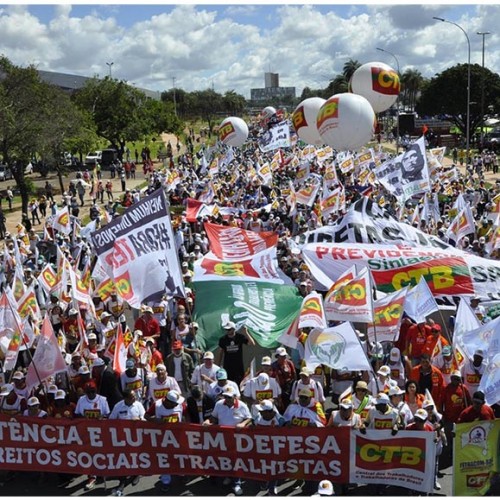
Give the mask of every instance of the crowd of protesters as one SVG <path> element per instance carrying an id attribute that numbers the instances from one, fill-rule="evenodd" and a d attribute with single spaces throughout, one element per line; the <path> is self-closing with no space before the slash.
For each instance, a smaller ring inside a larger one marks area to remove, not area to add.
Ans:
<path id="1" fill-rule="evenodd" d="M 289 181 L 294 181 L 301 144 L 263 154 L 255 139 L 247 142 L 216 174 L 210 174 L 210 160 L 228 152 L 224 145 L 208 146 L 166 158 L 165 167 L 154 169 L 146 156 L 142 158 L 147 187 L 113 193 L 113 185 L 94 172 L 86 172 L 59 198 L 51 192 L 30 204 L 31 228 L 24 218 L 15 235 L 6 232 L 0 277 L 2 291 L 14 289 L 16 279 L 33 288 L 40 310 L 48 315 L 68 368 L 30 390 L 26 390 L 26 373 L 37 344 L 20 351 L 15 368 L 9 372 L 2 371 L 3 383 L 0 393 L 0 413 L 65 419 L 90 418 L 141 419 L 155 422 L 180 421 L 206 425 L 245 426 L 349 426 L 366 433 L 366 429 L 389 429 L 395 434 L 404 429 L 433 432 L 438 443 L 434 489 L 441 489 L 437 476 L 440 454 L 451 456 L 454 423 L 494 419 L 500 409 L 488 407 L 478 385 L 484 372 L 484 353 L 480 349 L 458 369 L 450 338 L 441 325 L 430 319 L 419 324 L 405 316 L 397 343 L 370 343 L 363 332 L 357 331 L 374 370 L 364 372 L 331 369 L 321 364 L 313 373 L 305 368 L 302 351 L 278 347 L 260 359 L 253 378 L 246 377 L 243 350 L 256 344 L 246 326 L 239 329 L 231 319 L 222 325 L 217 351 L 200 351 L 196 340 L 198 325 L 192 318 L 197 302 L 192 286 L 194 262 L 211 250 L 203 222 L 209 222 L 256 231 L 278 232 L 278 264 L 304 297 L 313 290 L 312 276 L 291 240 L 307 231 L 336 222 L 354 201 L 365 195 L 392 214 L 401 214 L 401 220 L 445 241 L 455 200 L 461 195 L 471 206 L 476 218 L 476 230 L 456 245 L 465 252 L 497 260 L 499 248 L 493 245 L 500 186 L 484 181 L 484 171 L 497 166 L 497 157 L 487 152 L 475 156 L 469 166 L 448 179 L 440 176 L 456 166 L 440 166 L 431 191 L 438 194 L 440 217 L 427 220 L 414 216 L 420 205 L 408 203 L 402 212 L 395 199 L 379 185 L 372 186 L 369 193 L 357 183 L 356 176 L 337 171 L 338 181 L 345 187 L 345 206 L 325 217 L 318 208 L 298 205 L 293 214 L 287 199 Z M 166 190 L 172 206 L 185 206 L 190 197 L 233 209 L 229 215 L 215 212 L 188 223 L 185 210 L 172 215 L 175 237 L 186 294 L 184 298 L 172 298 L 167 294 L 158 302 L 144 303 L 140 309 L 132 309 L 114 290 L 106 296 L 93 291 L 91 308 L 72 300 L 68 289 L 55 292 L 40 281 L 40 273 L 49 261 L 56 267 L 56 252 L 45 250 L 50 247 L 57 248 L 77 272 L 92 271 L 96 261 L 89 236 L 83 229 L 81 208 L 88 202 L 90 219 L 98 228 L 150 193 L 161 188 Z M 123 373 L 114 372 L 108 348 L 119 324 L 125 334 L 128 358 Z M 66 204 L 70 209 L 73 224 L 82 227 L 68 235 L 57 232 L 43 221 Z M 255 171 L 256 163 L 277 161 L 272 185 L 264 185 Z M 122 496 L 125 486 L 138 484 L 141 476 L 122 477 L 112 494 Z M 470 303 L 480 322 L 491 320 L 477 296 Z M 222 483 L 242 496 L 244 484 L 240 478 L 227 478 Z M 167 494 L 176 478 L 164 473 L 159 480 L 160 491 Z M 311 157 L 310 173 L 324 175 L 325 165 Z M 261 488 L 276 496 L 278 481 L 263 481 Z M 314 494 L 318 488 L 318 482 L 306 481 L 302 486 L 304 494 Z M 58 484 L 65 488 L 74 477 L 59 473 Z M 205 198 L 209 180 L 217 185 L 212 199 Z M 334 484 L 337 494 L 348 494 L 349 484 Z M 27 317 L 34 331 L 39 328 L 43 318 Z M 84 489 L 91 490 L 99 478 L 89 475 Z M 135 177 L 135 162 L 133 168 L 122 169 L 127 179 Z M 322 491 L 333 493 L 331 482 L 323 481 Z M 43 236 L 33 229 L 37 224 L 44 224 Z M 309 330 L 304 329 L 299 340 L 303 346 Z M 391 157 L 384 152 L 379 161 Z M 47 213 L 47 203 L 55 209 Z"/>

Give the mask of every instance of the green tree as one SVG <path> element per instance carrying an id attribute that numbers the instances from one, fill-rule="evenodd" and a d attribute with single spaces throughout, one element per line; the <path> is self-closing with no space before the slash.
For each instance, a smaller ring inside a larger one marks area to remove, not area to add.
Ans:
<path id="1" fill-rule="evenodd" d="M 10 165 L 17 185 L 21 195 L 23 212 L 27 213 L 29 199 L 33 186 L 24 176 L 24 170 L 34 152 L 41 153 L 51 151 L 59 156 L 62 151 L 61 146 L 66 138 L 77 132 L 79 127 L 79 116 L 64 92 L 51 85 L 41 81 L 36 70 L 32 65 L 27 68 L 21 68 L 14 65 L 5 57 L 0 57 L 0 151 L 4 161 Z"/>
<path id="2" fill-rule="evenodd" d="M 202 91 L 196 91 L 191 94 L 193 99 L 192 106 L 192 111 L 202 118 L 207 123 L 211 133 L 216 122 L 220 118 L 220 114 L 223 108 L 222 103 L 222 96 L 211 89 L 209 89 Z M 219 116 L 216 114 L 219 113 Z"/>
<path id="3" fill-rule="evenodd" d="M 431 79 L 428 85 L 423 89 L 416 106 L 417 113 L 422 116 L 428 116 L 445 115 L 451 121 L 466 135 L 467 97 L 467 64 L 460 64 L 445 70 Z M 481 77 L 483 73 L 483 68 L 475 63 L 471 68 L 470 102 L 475 104 L 470 104 L 470 136 L 480 126 L 483 118 L 480 113 L 481 91 Z M 500 76 L 484 67 L 485 97 L 485 110 L 489 105 L 498 106 L 500 102 Z"/>
<path id="4" fill-rule="evenodd" d="M 401 94 L 400 99 L 402 103 L 413 111 L 414 111 L 417 99 L 423 87 L 425 80 L 421 73 L 417 70 L 413 69 L 407 69 L 401 76 Z"/>
<path id="5" fill-rule="evenodd" d="M 347 82 L 349 82 L 354 72 L 361 66 L 360 62 L 351 58 L 345 63 L 343 67 L 342 74 Z"/>
<path id="6" fill-rule="evenodd" d="M 226 92 L 222 98 L 223 111 L 230 115 L 240 115 L 244 110 L 246 106 L 246 101 L 243 95 L 238 94 L 233 90 Z"/>
<path id="7" fill-rule="evenodd" d="M 101 80 L 95 78 L 88 81 L 84 88 L 77 92 L 74 97 L 76 104 L 84 110 L 91 113 L 96 126 L 97 134 L 119 149 L 121 155 L 124 151 L 126 142 L 140 140 L 145 136 L 157 131 L 155 127 L 161 122 L 166 127 L 162 132 L 173 132 L 180 126 L 174 113 L 162 108 L 162 119 L 157 121 L 150 114 L 152 108 L 157 109 L 157 107 L 149 102 L 151 100 L 144 93 L 124 82 L 107 77 Z"/>

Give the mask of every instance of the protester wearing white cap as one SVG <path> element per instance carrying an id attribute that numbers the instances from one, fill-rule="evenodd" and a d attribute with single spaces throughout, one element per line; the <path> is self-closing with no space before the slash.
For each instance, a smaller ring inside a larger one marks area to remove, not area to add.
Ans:
<path id="1" fill-rule="evenodd" d="M 381 392 L 376 396 L 375 405 L 370 410 L 360 429 L 362 433 L 366 432 L 366 429 L 391 430 L 392 435 L 394 435 L 398 432 L 401 422 L 398 412 L 390 405 L 390 400 L 388 395 L 382 392 Z"/>
<path id="2" fill-rule="evenodd" d="M 390 399 L 391 404 L 396 410 L 400 416 L 403 427 L 406 427 L 413 419 L 413 414 L 407 403 L 404 400 L 405 391 L 398 386 L 394 385 L 389 388 L 388 394 Z"/>
<path id="3" fill-rule="evenodd" d="M 26 376 L 22 371 L 18 370 L 14 372 L 12 378 L 12 382 L 14 385 L 14 389 L 17 394 L 27 400 L 31 391 L 28 388 L 26 384 Z"/>
<path id="4" fill-rule="evenodd" d="M 257 405 L 264 400 L 272 401 L 273 403 L 277 402 L 281 394 L 281 390 L 275 378 L 269 377 L 268 373 L 263 372 L 252 378 L 249 379 L 243 390 L 243 398 L 251 410 L 252 417 L 255 417 L 258 413 Z"/>
<path id="5" fill-rule="evenodd" d="M 381 365 L 376 372 L 376 378 L 371 377 L 368 386 L 369 391 L 373 394 L 383 391 L 388 391 L 389 387 L 397 382 L 391 378 L 391 368 L 387 365 Z"/>
<path id="6" fill-rule="evenodd" d="M 254 405 L 257 412 L 253 417 L 253 425 L 258 427 L 261 426 L 267 426 L 280 427 L 284 425 L 285 421 L 281 414 L 278 411 L 273 401 L 268 399 L 264 399 L 258 405 Z M 261 490 L 268 490 L 268 496 L 277 496 L 277 488 L 278 480 L 271 480 L 266 482 L 261 482 Z"/>
<path id="7" fill-rule="evenodd" d="M 145 414 L 145 419 L 152 422 L 165 423 L 169 425 L 182 422 L 183 420 L 184 409 L 183 404 L 185 400 L 181 393 L 175 390 L 170 390 L 166 395 L 166 396 L 159 400 L 149 407 Z M 163 493 L 168 493 L 169 491 L 172 480 L 172 476 L 168 474 L 164 474 L 160 476 L 161 489 L 159 490 Z"/>
<path id="8" fill-rule="evenodd" d="M 206 351 L 203 355 L 203 363 L 196 366 L 191 377 L 191 384 L 194 385 L 200 386 L 203 392 L 203 393 L 207 393 L 209 389 L 210 385 L 216 381 L 216 372 L 221 368 L 216 364 L 214 362 L 214 354 L 210 351 Z"/>
<path id="9" fill-rule="evenodd" d="M 243 345 L 255 346 L 255 342 L 245 325 L 236 332 L 236 326 L 234 322 L 228 321 L 222 326 L 225 333 L 219 340 L 218 344 L 219 348 L 216 364 L 226 369 L 228 373 L 229 379 L 238 384 L 242 381 L 245 371 L 243 360 Z"/>
<path id="10" fill-rule="evenodd" d="M 227 386 L 222 393 L 223 399 L 217 401 L 214 408 L 211 416 L 203 422 L 203 425 L 221 425 L 230 427 L 243 428 L 247 426 L 251 423 L 251 415 L 248 406 L 242 401 L 238 399 L 237 394 L 233 387 Z M 237 496 L 241 496 L 243 493 L 241 478 L 231 478 L 233 492 Z"/>
<path id="11" fill-rule="evenodd" d="M 288 358 L 286 349 L 282 345 L 275 350 L 275 361 L 272 362 L 271 366 L 272 370 L 270 375 L 276 379 L 281 389 L 281 397 L 277 408 L 283 413 L 290 403 L 291 399 L 291 391 L 293 383 L 297 378 L 296 375 L 295 364 Z"/>
<path id="12" fill-rule="evenodd" d="M 451 381 L 451 376 L 452 372 L 458 369 L 456 358 L 453 354 L 453 349 L 451 345 L 446 345 L 442 347 L 441 351 L 438 355 L 433 357 L 432 361 L 433 365 L 437 367 L 442 373 L 445 385 L 449 384 Z"/>
<path id="13" fill-rule="evenodd" d="M 328 422 L 326 427 L 349 427 L 357 429 L 361 426 L 361 418 L 359 414 L 354 412 L 352 399 L 345 398 L 340 401 L 338 406 L 338 410 L 333 410 L 331 414 Z"/>
<path id="14" fill-rule="evenodd" d="M 468 358 L 462 366 L 461 371 L 463 383 L 468 390 L 470 394 L 472 394 L 479 389 L 480 382 L 486 367 L 486 363 L 484 359 L 484 351 L 481 349 L 476 349 L 473 354 L 473 359 Z"/>
<path id="15" fill-rule="evenodd" d="M 387 361 L 387 365 L 390 369 L 390 378 L 396 382 L 399 387 L 403 388 L 405 384 L 406 380 L 406 374 L 409 374 L 411 369 L 411 364 L 406 356 L 402 355 L 398 347 L 393 347 L 390 351 L 388 360 Z"/>
<path id="16" fill-rule="evenodd" d="M 36 397 L 32 396 L 27 401 L 27 409 L 23 411 L 23 416 L 35 417 L 40 418 L 45 418 L 48 416 L 47 412 L 40 407 L 40 400 Z"/>
<path id="17" fill-rule="evenodd" d="M 175 378 L 168 375 L 166 367 L 164 364 L 157 364 L 155 371 L 155 375 L 149 380 L 148 389 L 148 397 L 146 406 L 152 404 L 166 396 L 166 395 L 170 390 L 174 390 L 181 394 L 181 390 Z"/>
<path id="18" fill-rule="evenodd" d="M 0 391 L 0 414 L 11 415 L 15 415 L 22 414 L 27 408 L 27 401 L 24 397 L 20 396 L 16 393 L 14 384 L 8 383 L 1 386 Z"/>
<path id="19" fill-rule="evenodd" d="M 304 366 L 299 373 L 299 380 L 295 381 L 292 387 L 291 397 L 293 401 L 297 401 L 300 390 L 306 388 L 311 390 L 313 394 L 313 400 L 318 402 L 323 405 L 324 405 L 326 399 L 324 395 L 323 387 L 316 380 L 311 377 L 311 371 Z"/>

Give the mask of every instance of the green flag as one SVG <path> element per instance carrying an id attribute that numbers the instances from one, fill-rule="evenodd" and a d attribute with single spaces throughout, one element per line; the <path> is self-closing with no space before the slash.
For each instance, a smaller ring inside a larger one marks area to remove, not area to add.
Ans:
<path id="1" fill-rule="evenodd" d="M 267 348 L 272 348 L 278 345 L 277 339 L 289 326 L 295 318 L 301 306 L 302 300 L 296 287 L 262 282 L 250 281 L 221 280 L 217 281 L 196 282 L 192 285 L 196 294 L 194 313 L 194 319 L 200 325 L 196 339 L 199 349 L 210 350 L 217 348 L 219 338 L 223 335 L 221 319 L 221 314 L 226 314 L 238 327 L 246 325 L 251 335 L 260 346 Z"/>

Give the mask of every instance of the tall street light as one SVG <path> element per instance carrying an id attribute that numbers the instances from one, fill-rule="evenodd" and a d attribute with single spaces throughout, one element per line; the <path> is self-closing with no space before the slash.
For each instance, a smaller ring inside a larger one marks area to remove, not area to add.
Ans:
<path id="1" fill-rule="evenodd" d="M 468 62 L 467 85 L 467 96 L 466 129 L 466 163 L 468 166 L 470 158 L 469 156 L 470 150 L 470 85 L 471 73 L 470 58 L 471 54 L 470 41 L 466 31 L 458 24 L 447 20 L 443 18 L 433 17 L 433 19 L 453 25 L 459 28 L 464 34 L 467 40 L 468 48 Z"/>
<path id="2" fill-rule="evenodd" d="M 111 79 L 112 75 L 112 67 L 114 63 L 115 62 L 106 62 L 107 67 L 108 65 L 109 71 L 109 76 Z"/>
<path id="3" fill-rule="evenodd" d="M 396 102 L 396 112 L 397 110 L 396 117 L 397 121 L 396 142 L 396 156 L 398 155 L 399 147 L 399 91 L 398 94 Z M 386 53 L 390 55 L 395 59 L 397 67 L 397 71 L 399 80 L 399 84 L 401 85 L 401 79 L 399 62 L 397 57 L 393 53 L 386 50 L 382 48 L 377 48 L 375 49 Z"/>
<path id="4" fill-rule="evenodd" d="M 482 36 L 482 62 L 481 85 L 481 134 L 480 138 L 481 150 L 482 150 L 484 142 L 484 98 L 485 100 L 484 91 L 484 78 L 485 56 L 485 36 L 491 34 L 488 30 L 484 32 L 477 32 L 477 36 L 478 35 Z"/>

